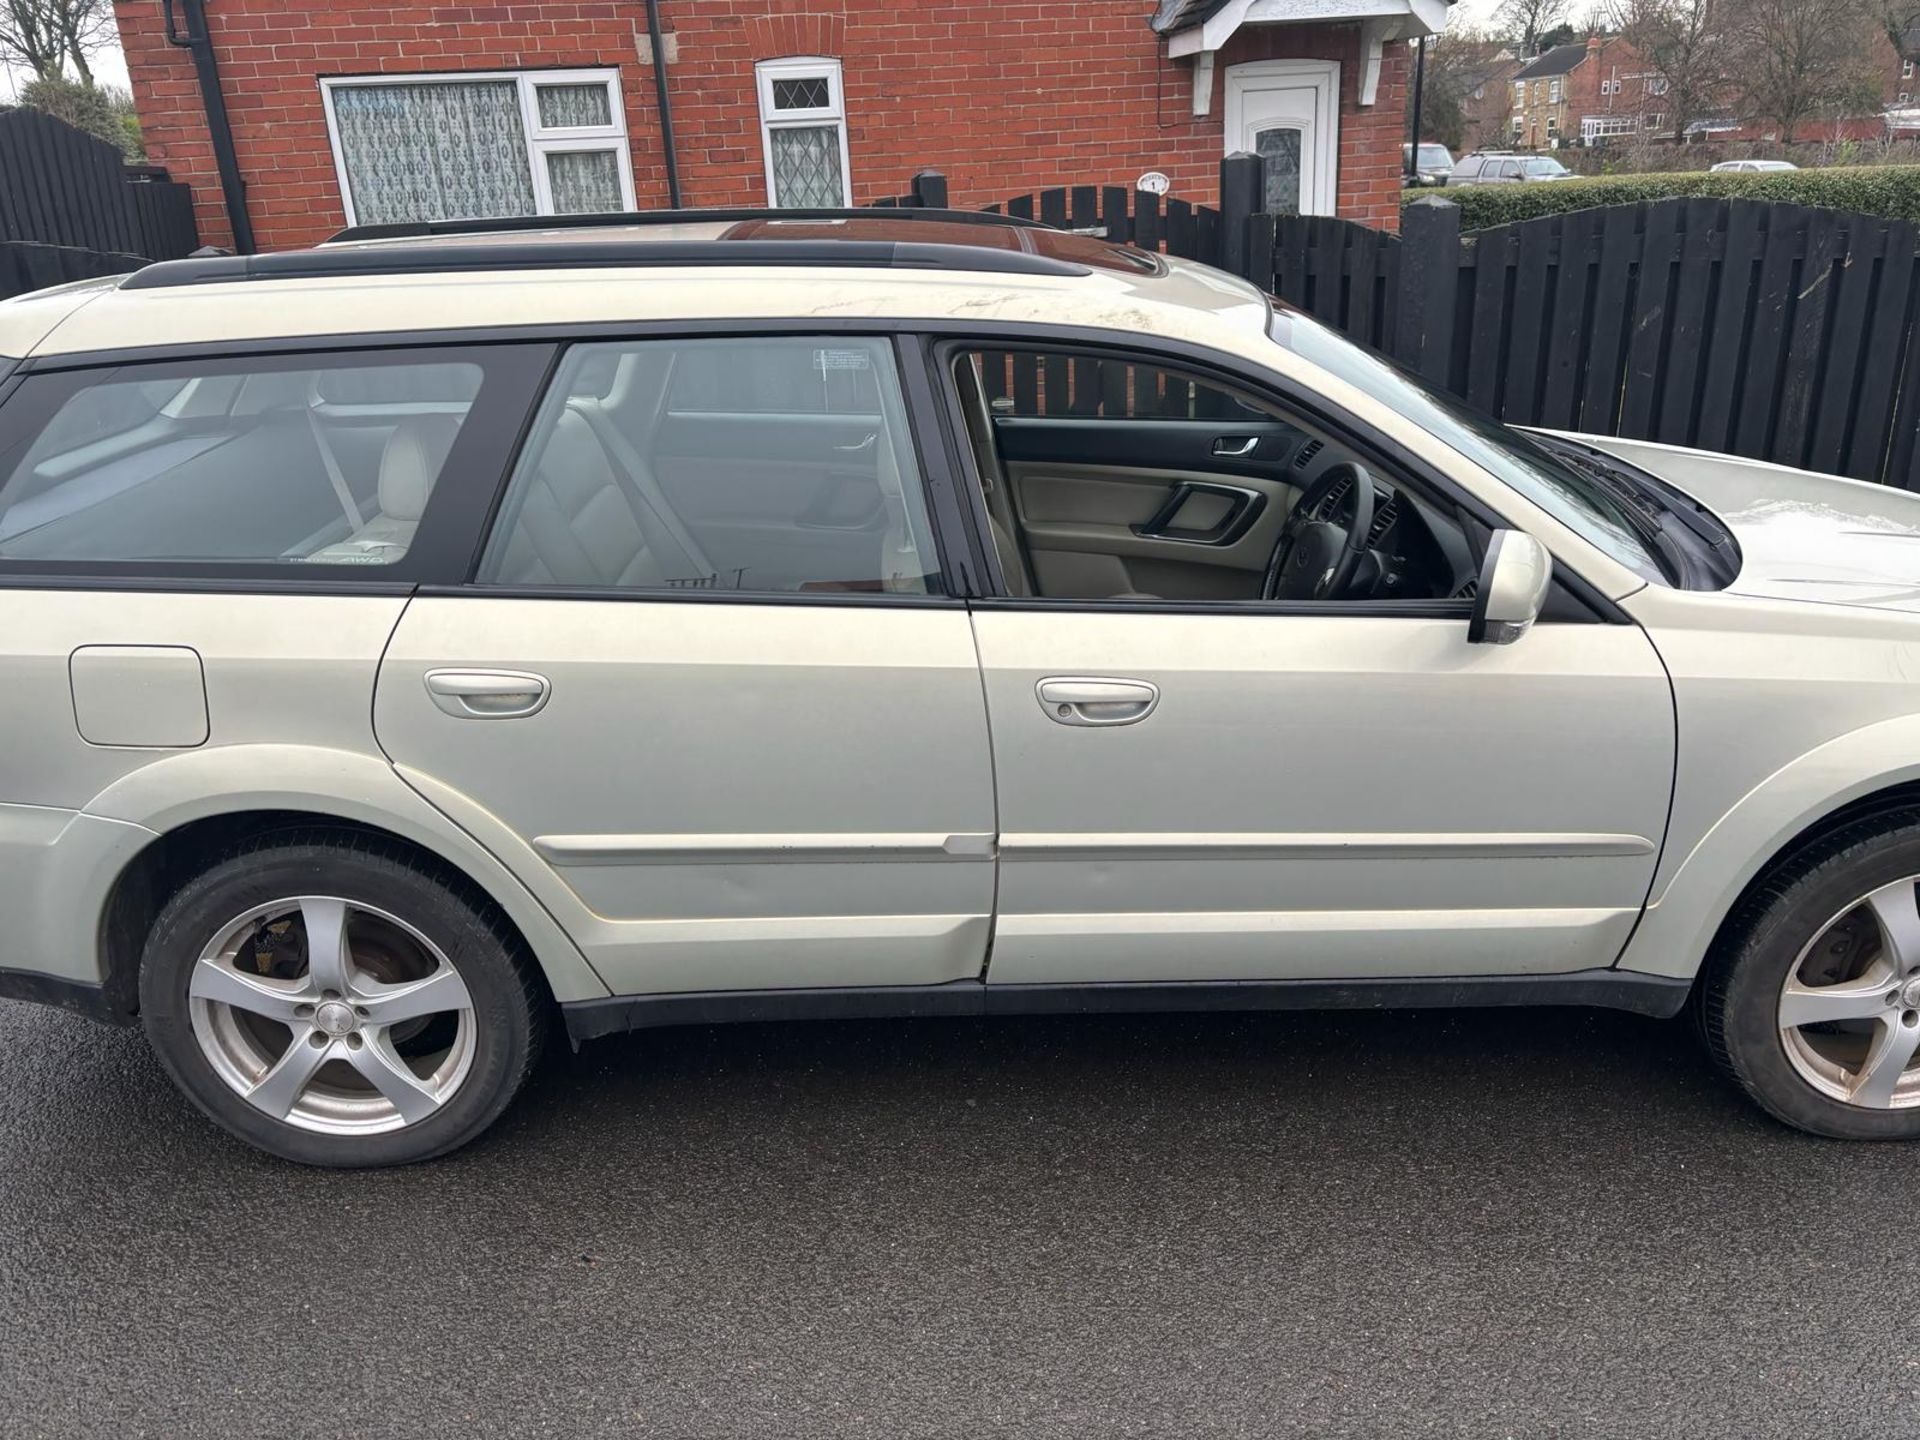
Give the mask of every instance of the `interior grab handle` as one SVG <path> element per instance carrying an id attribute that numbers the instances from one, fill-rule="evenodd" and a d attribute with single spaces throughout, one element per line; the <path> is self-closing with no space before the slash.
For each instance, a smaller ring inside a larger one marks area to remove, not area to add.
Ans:
<path id="1" fill-rule="evenodd" d="M 1054 677 L 1040 680 L 1035 689 L 1041 708 L 1057 723 L 1074 726 L 1112 726 L 1136 723 L 1151 714 L 1159 700 L 1159 688 L 1150 682 L 1130 679 L 1083 677 Z"/>
<path id="2" fill-rule="evenodd" d="M 535 714 L 545 706 L 552 687 L 545 677 L 531 672 L 445 669 L 428 672 L 425 678 L 426 689 L 436 705 L 447 714 L 460 718 L 521 718 Z"/>

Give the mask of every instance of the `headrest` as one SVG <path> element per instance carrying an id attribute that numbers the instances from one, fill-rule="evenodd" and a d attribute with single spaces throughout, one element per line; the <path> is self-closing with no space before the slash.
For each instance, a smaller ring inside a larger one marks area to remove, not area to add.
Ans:
<path id="1" fill-rule="evenodd" d="M 452 415 L 434 414 L 410 417 L 400 422 L 387 440 L 381 458 L 378 489 L 380 510 L 387 518 L 418 522 L 458 432 L 460 419 Z"/>

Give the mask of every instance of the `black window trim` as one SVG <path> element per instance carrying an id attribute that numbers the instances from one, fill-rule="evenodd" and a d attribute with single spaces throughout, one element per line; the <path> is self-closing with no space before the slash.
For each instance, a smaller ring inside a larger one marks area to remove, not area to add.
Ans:
<path id="1" fill-rule="evenodd" d="M 88 377 L 123 370 L 203 370 L 209 363 L 246 362 L 253 374 L 312 368 L 317 358 L 337 359 L 343 369 L 358 355 L 371 365 L 434 363 L 473 363 L 482 367 L 482 386 L 456 437 L 438 483 L 406 553 L 390 565 L 315 564 L 294 560 L 80 560 L 0 558 L 0 587 L 229 592 L 407 594 L 425 582 L 465 573 L 484 531 L 487 512 L 552 363 L 552 343 L 533 341 L 428 345 L 391 344 L 364 338 L 360 343 L 325 348 L 297 345 L 250 353 L 223 346 L 185 347 L 132 360 L 125 351 L 96 354 L 91 365 L 22 366 L 0 390 L 0 428 L 11 418 L 18 389 L 34 376 L 70 378 L 64 400 L 84 388 Z"/>
<path id="2" fill-rule="evenodd" d="M 1324 398 L 1268 368 L 1231 353 L 1172 337 L 1139 338 L 1105 328 L 1018 321 L 796 316 L 537 323 L 439 329 L 264 337 L 63 353 L 27 358 L 0 388 L 0 403 L 25 374 L 206 355 L 231 356 L 390 348 L 420 349 L 532 343 L 560 346 L 586 339 L 781 334 L 892 334 L 913 344 L 932 367 L 936 342 L 957 341 L 1002 348 L 1082 346 L 1146 352 L 1190 371 L 1213 371 L 1239 387 L 1274 394 L 1281 403 L 1346 438 L 1364 455 L 1386 451 L 1399 457 L 1396 468 L 1413 472 L 1489 529 L 1509 527 L 1505 519 L 1422 458 L 1403 453 L 1368 423 L 1332 409 Z M 966 574 L 955 570 L 949 596 L 771 594 L 739 597 L 739 603 L 837 604 L 856 597 L 861 604 L 952 605 L 956 596 L 1003 605 L 1023 603 L 1010 597 L 988 595 L 984 577 L 998 574 L 990 546 L 981 554 L 976 521 L 962 525 L 959 541 L 945 541 L 956 556 L 971 555 L 976 568 Z M 1124 601 L 1126 614 L 1191 609 L 1209 613 L 1363 613 L 1377 616 L 1401 613 L 1397 606 L 1448 602 L 1324 602 L 1300 608 L 1288 602 L 1233 601 L 1219 606 Z M 1565 598 L 1563 619 L 1582 618 L 1615 624 L 1635 623 L 1617 604 L 1575 571 L 1555 563 L 1555 593 Z M 935 370 L 931 372 L 929 434 L 950 429 L 945 406 L 931 401 L 949 388 Z M 606 590 L 570 592 L 541 588 L 525 593 L 546 598 L 599 598 L 632 593 Z M 437 580 L 418 586 L 421 594 L 472 594 L 473 589 L 457 581 Z M 658 601 L 716 600 L 718 592 L 648 592 Z M 972 510 L 956 504 L 948 515 L 929 507 L 936 533 Z M 946 463 L 954 464 L 971 464 L 950 445 Z M 1084 602 L 1090 607 L 1119 611 L 1120 603 Z M 484 593 L 510 597 L 510 589 L 491 586 Z M 905 378 L 911 412 L 916 383 Z M 517 453 L 504 458 L 502 485 Z M 1076 602 L 1043 601 L 1048 609 Z M 177 582 L 154 588 L 194 588 Z M 14 579 L 0 571 L 0 587 Z"/>

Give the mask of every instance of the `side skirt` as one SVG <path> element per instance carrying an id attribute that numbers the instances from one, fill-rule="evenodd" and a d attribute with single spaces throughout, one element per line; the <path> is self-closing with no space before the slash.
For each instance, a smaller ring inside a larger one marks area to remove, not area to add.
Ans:
<path id="1" fill-rule="evenodd" d="M 132 1011 L 121 1011 L 113 1005 L 100 985 L 40 973 L 0 967 L 0 1000 L 15 1000 L 63 1009 L 107 1024 L 124 1026 L 134 1024 L 136 1019 Z"/>
<path id="2" fill-rule="evenodd" d="M 1680 1012 L 1692 987 L 1689 980 L 1605 969 L 1539 976 L 1429 977 L 1366 981 L 1304 980 L 1229 982 L 993 985 L 971 980 L 926 986 L 877 987 L 673 993 L 571 1002 L 562 1007 L 572 1043 L 631 1030 L 670 1026 L 766 1021 L 907 1018 L 1034 1014 L 1075 1014 L 1324 1009 L 1451 1008 L 1553 1005 L 1610 1008 L 1664 1019 Z"/>

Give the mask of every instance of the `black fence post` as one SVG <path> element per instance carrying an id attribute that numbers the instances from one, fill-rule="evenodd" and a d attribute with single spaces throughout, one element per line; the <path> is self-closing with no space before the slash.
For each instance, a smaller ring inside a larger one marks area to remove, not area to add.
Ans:
<path id="1" fill-rule="evenodd" d="M 918 207 L 944 209 L 949 208 L 947 181 L 943 173 L 935 170 L 922 170 L 912 177 L 911 188 L 914 205 Z"/>
<path id="2" fill-rule="evenodd" d="M 1249 273 L 1249 219 L 1263 208 L 1264 188 L 1264 160 L 1256 154 L 1242 151 L 1227 155 L 1220 165 L 1220 267 L 1245 278 L 1254 278 Z"/>
<path id="3" fill-rule="evenodd" d="M 1403 212 L 1397 293 L 1391 297 L 1396 312 L 1392 332 L 1394 357 L 1444 388 L 1450 383 L 1460 255 L 1459 206 L 1440 197 L 1427 197 L 1406 207 Z"/>

